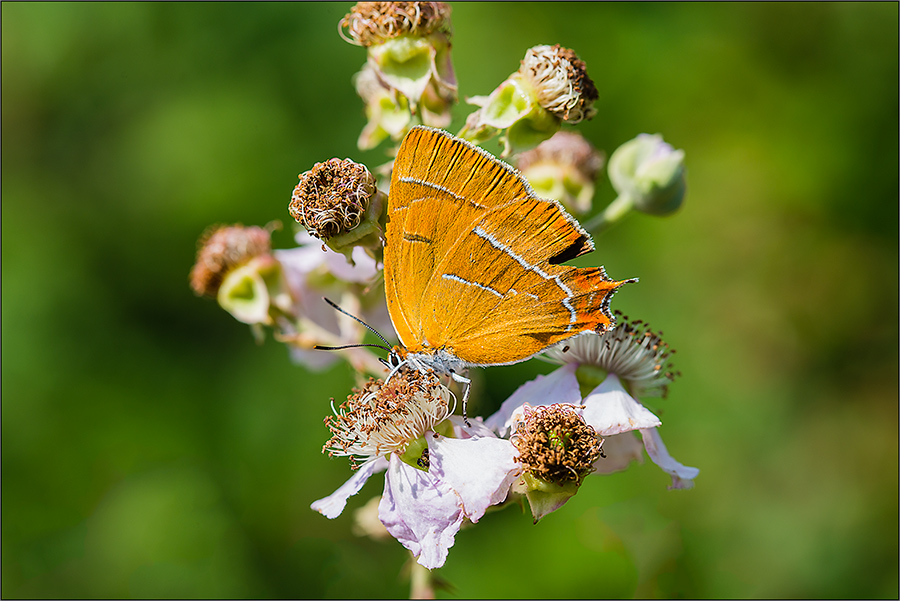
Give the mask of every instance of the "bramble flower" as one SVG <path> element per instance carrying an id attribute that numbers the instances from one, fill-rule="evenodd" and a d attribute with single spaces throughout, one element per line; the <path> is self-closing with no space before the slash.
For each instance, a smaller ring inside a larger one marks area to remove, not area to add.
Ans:
<path id="1" fill-rule="evenodd" d="M 196 294 L 216 298 L 220 306 L 241 322 L 252 325 L 273 325 L 278 318 L 291 313 L 292 299 L 279 262 L 272 256 L 270 234 L 267 229 L 254 226 L 246 227 L 240 224 L 229 226 L 215 226 L 208 229 L 200 238 L 196 261 L 190 273 L 190 284 Z"/>
<path id="2" fill-rule="evenodd" d="M 322 450 L 332 456 L 349 456 L 354 464 L 361 462 L 354 475 L 331 495 L 314 502 L 311 507 L 332 520 L 341 514 L 349 497 L 357 493 L 373 474 L 386 470 L 384 493 L 379 504 L 379 518 L 390 534 L 408 549 L 423 567 L 432 569 L 442 566 L 464 520 L 477 522 L 489 507 L 506 499 L 510 487 L 519 473 L 514 446 L 507 440 L 499 439 L 478 421 L 467 427 L 461 419 L 450 417 L 452 395 L 432 371 L 421 371 L 404 365 L 395 369 L 386 381 L 372 380 L 352 394 L 325 422 L 333 435 Z"/>
<path id="3" fill-rule="evenodd" d="M 340 22 L 340 34 L 349 42 L 367 48 L 368 68 L 388 94 L 384 95 L 367 83 L 364 90 L 357 88 L 366 103 L 369 124 L 360 139 L 360 148 L 371 148 L 383 139 L 379 128 L 396 140 L 402 137 L 413 124 L 411 118 L 406 124 L 407 128 L 396 131 L 402 120 L 399 112 L 408 111 L 410 118 L 414 115 L 424 124 L 436 127 L 445 127 L 451 122 L 450 110 L 457 100 L 457 86 L 450 55 L 450 39 L 451 33 L 450 6 L 443 2 L 358 2 Z M 359 76 L 369 80 L 365 67 Z"/>
<path id="4" fill-rule="evenodd" d="M 691 488 L 699 469 L 682 465 L 670 456 L 657 431 L 660 420 L 637 400 L 634 396 L 665 396 L 669 384 L 678 374 L 670 370 L 669 359 L 671 351 L 658 335 L 638 321 L 628 323 L 625 317 L 625 322 L 603 334 L 585 333 L 560 344 L 544 354 L 548 360 L 564 365 L 546 376 L 540 376 L 517 389 L 485 423 L 502 436 L 514 423 L 515 411 L 526 402 L 533 407 L 554 404 L 582 405 L 584 419 L 604 440 L 604 457 L 594 462 L 596 473 L 608 473 L 624 469 L 632 460 L 641 458 L 640 445 L 632 432 L 640 431 L 644 448 L 654 463 L 672 476 L 672 489 Z M 582 395 L 581 384 L 587 384 L 588 394 Z"/>
<path id="5" fill-rule="evenodd" d="M 501 130 L 505 130 L 501 140 L 504 145 L 503 157 L 533 148 L 557 132 L 562 122 L 573 124 L 592 118 L 596 111 L 593 104 L 598 98 L 597 90 L 587 73 L 585 63 L 571 50 L 558 45 L 553 46 L 541 45 L 528 50 L 518 71 L 512 74 L 487 97 L 482 96 L 467 98 L 468 103 L 481 107 L 468 117 L 461 136 L 477 143 L 490 139 Z"/>
<path id="6" fill-rule="evenodd" d="M 517 157 L 516 166 L 539 196 L 560 201 L 567 210 L 578 215 L 582 215 L 590 211 L 595 189 L 595 182 L 604 162 L 603 155 L 597 151 L 579 134 L 561 130 L 533 149 L 524 152 Z"/>
<path id="7" fill-rule="evenodd" d="M 295 186 L 288 208 L 292 217 L 314 236 L 320 239 L 331 249 L 344 254 L 352 262 L 354 247 L 365 247 L 374 254 L 381 252 L 386 208 L 386 195 L 377 188 L 375 178 L 365 166 L 348 159 L 342 160 L 335 158 L 315 164 L 313 168 L 299 176 L 300 182 Z"/>

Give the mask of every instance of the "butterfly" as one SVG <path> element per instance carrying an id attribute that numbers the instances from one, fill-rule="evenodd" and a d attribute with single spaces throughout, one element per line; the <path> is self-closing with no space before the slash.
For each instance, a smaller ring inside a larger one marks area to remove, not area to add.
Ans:
<path id="1" fill-rule="evenodd" d="M 405 136 L 395 159 L 390 188 L 384 250 L 384 280 L 388 312 L 401 344 L 392 350 L 392 364 L 407 363 L 420 369 L 432 369 L 468 383 L 460 374 L 471 366 L 507 365 L 523 361 L 557 343 L 585 332 L 602 332 L 614 325 L 608 306 L 613 293 L 620 285 L 637 280 L 611 281 L 601 267 L 579 268 L 562 264 L 594 249 L 591 238 L 557 201 L 538 197 L 518 171 L 479 148 L 442 130 L 416 126 Z"/>

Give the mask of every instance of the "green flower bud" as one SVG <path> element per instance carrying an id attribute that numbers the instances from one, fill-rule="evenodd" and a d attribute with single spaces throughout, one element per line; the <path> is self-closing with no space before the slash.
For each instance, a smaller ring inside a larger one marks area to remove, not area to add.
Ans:
<path id="1" fill-rule="evenodd" d="M 641 134 L 622 145 L 611 155 L 608 166 L 609 176 L 612 184 L 620 196 L 629 198 L 635 209 L 653 215 L 668 215 L 679 209 L 685 196 L 684 159 L 685 154 L 683 150 L 676 150 L 670 145 L 664 142 L 661 135 Z"/>
<path id="2" fill-rule="evenodd" d="M 365 110 L 368 121 L 358 140 L 358 147 L 363 150 L 373 148 L 389 137 L 395 141 L 401 140 L 413 125 L 409 104 L 405 97 L 393 91 L 382 83 L 371 66 L 367 63 L 363 68 L 354 78 L 354 82 L 357 92 L 365 104 Z"/>

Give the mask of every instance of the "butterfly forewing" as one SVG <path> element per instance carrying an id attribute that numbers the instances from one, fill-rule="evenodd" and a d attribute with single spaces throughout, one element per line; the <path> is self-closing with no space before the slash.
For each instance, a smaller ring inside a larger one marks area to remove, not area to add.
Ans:
<path id="1" fill-rule="evenodd" d="M 611 323 L 607 308 L 610 295 L 622 283 L 609 281 L 601 268 L 576 268 L 556 264 L 593 249 L 590 238 L 556 202 L 537 198 L 524 180 L 512 169 L 486 153 L 441 131 L 417 127 L 408 134 L 397 154 L 391 186 L 385 253 L 385 285 L 389 311 L 402 344 L 411 352 L 429 353 L 442 348 L 469 364 L 487 365 L 513 363 L 527 358 L 550 345 L 586 330 L 603 330 Z"/>

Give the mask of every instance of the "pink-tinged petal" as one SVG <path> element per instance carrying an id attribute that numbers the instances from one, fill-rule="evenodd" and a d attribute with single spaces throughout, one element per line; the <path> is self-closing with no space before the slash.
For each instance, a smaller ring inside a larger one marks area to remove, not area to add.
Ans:
<path id="1" fill-rule="evenodd" d="M 351 254 L 354 264 L 350 263 L 345 256 L 326 247 L 325 259 L 329 272 L 337 278 L 346 282 L 359 283 L 366 283 L 372 280 L 377 273 L 377 262 L 361 247 L 355 247 Z"/>
<path id="2" fill-rule="evenodd" d="M 516 460 L 518 453 L 510 441 L 494 437 L 455 439 L 427 433 L 430 464 L 429 473 L 449 484 L 462 500 L 465 515 L 473 522 L 477 522 L 484 514 L 488 507 L 504 501 L 512 484 L 520 473 L 520 466 Z"/>
<path id="3" fill-rule="evenodd" d="M 644 446 L 634 433 L 629 432 L 624 433 L 604 438 L 602 448 L 605 457 L 600 457 L 594 462 L 595 474 L 608 474 L 626 469 L 632 461 L 642 462 Z"/>
<path id="4" fill-rule="evenodd" d="M 338 517 L 342 512 L 350 496 L 357 494 L 372 475 L 387 468 L 389 463 L 383 458 L 379 457 L 368 461 L 360 466 L 353 476 L 348 480 L 331 495 L 312 503 L 311 508 L 330 519 Z"/>
<path id="5" fill-rule="evenodd" d="M 496 438 L 496 433 L 485 425 L 482 417 L 469 418 L 469 425 L 466 425 L 462 416 L 458 415 L 450 415 L 449 419 L 453 426 L 453 435 L 459 439 L 465 439 L 475 437 L 481 437 Z"/>
<path id="6" fill-rule="evenodd" d="M 503 437 L 511 425 L 511 419 L 515 410 L 526 402 L 533 407 L 543 405 L 551 405 L 556 403 L 581 404 L 581 396 L 577 380 L 575 376 L 576 364 L 567 364 L 546 375 L 538 375 L 534 380 L 527 382 L 521 386 L 503 403 L 498 411 L 487 419 L 485 424 Z"/>
<path id="7" fill-rule="evenodd" d="M 604 437 L 639 429 L 653 428 L 662 424 L 659 418 L 630 396 L 622 386 L 618 378 L 613 374 L 609 374 L 605 381 L 585 397 L 584 402 L 585 410 L 583 416 L 586 422 L 593 427 L 598 434 Z"/>
<path id="8" fill-rule="evenodd" d="M 672 484 L 668 489 L 687 489 L 692 488 L 694 484 L 693 480 L 700 473 L 698 468 L 685 466 L 672 458 L 662 441 L 657 429 L 641 430 L 645 448 L 652 461 L 672 477 Z"/>
<path id="9" fill-rule="evenodd" d="M 391 454 L 389 466 L 385 481 L 385 488 L 379 507 L 379 517 L 391 535 L 395 538 L 417 558 L 418 563 L 429 569 L 442 567 L 464 518 L 460 499 L 447 483 L 437 479 L 429 473 L 414 468 L 401 461 L 396 454 Z"/>

